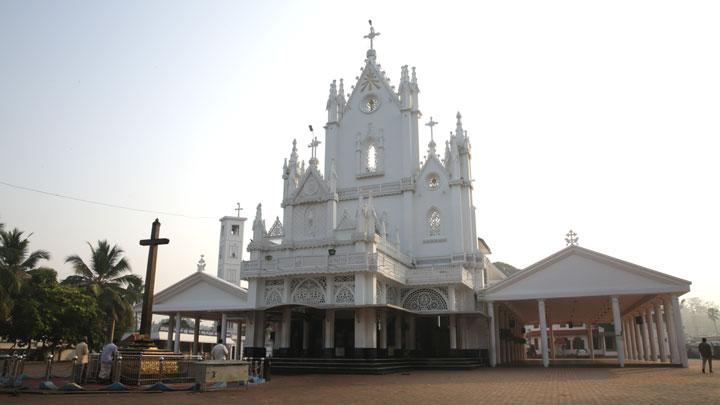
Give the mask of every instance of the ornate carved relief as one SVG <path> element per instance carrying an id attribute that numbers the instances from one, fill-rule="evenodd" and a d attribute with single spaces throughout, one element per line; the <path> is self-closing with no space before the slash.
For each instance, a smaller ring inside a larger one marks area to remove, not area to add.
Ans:
<path id="1" fill-rule="evenodd" d="M 317 239 L 325 236 L 325 205 L 314 204 L 313 205 L 301 206 L 296 206 L 293 210 L 293 237 L 299 240 L 306 239 Z"/>
<path id="2" fill-rule="evenodd" d="M 282 303 L 282 299 L 284 287 L 284 279 L 270 279 L 265 281 L 264 301 L 266 306 L 271 306 L 278 305 Z"/>
<path id="3" fill-rule="evenodd" d="M 403 307 L 410 310 L 417 311 L 442 311 L 448 309 L 446 300 L 439 292 L 434 289 L 427 288 L 415 289 L 407 295 L 403 302 Z"/>
<path id="4" fill-rule="evenodd" d="M 338 304 L 354 304 L 355 300 L 354 297 L 355 279 L 354 275 L 346 275 L 344 276 L 336 276 L 333 278 L 335 295 L 335 302 Z"/>
<path id="5" fill-rule="evenodd" d="M 314 279 L 306 279 L 295 288 L 292 294 L 292 301 L 293 303 L 310 305 L 321 304 L 326 302 L 324 289 L 318 281 Z"/>

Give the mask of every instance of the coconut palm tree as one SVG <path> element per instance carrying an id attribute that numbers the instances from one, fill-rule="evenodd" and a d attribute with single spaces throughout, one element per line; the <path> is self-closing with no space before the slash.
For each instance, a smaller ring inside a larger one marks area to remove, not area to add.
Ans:
<path id="1" fill-rule="evenodd" d="M 50 254 L 44 250 L 29 251 L 29 239 L 32 234 L 25 237 L 23 232 L 16 228 L 9 231 L 4 231 L 0 225 L 0 320 L 7 320 L 12 309 L 13 303 L 13 297 L 18 294 L 24 282 L 29 278 L 28 271 L 35 269 L 40 260 L 49 260 Z"/>
<path id="2" fill-rule="evenodd" d="M 718 331 L 717 321 L 720 319 L 720 311 L 717 307 L 713 306 L 709 306 L 707 310 L 707 314 L 708 318 L 712 321 L 715 329 L 716 335 L 720 335 Z"/>
<path id="3" fill-rule="evenodd" d="M 139 300 L 138 292 L 142 290 L 142 279 L 136 275 L 132 274 L 130 266 L 126 259 L 122 256 L 124 252 L 118 245 L 111 246 L 106 240 L 98 240 L 96 248 L 88 242 L 91 252 L 90 265 L 86 264 L 80 256 L 76 255 L 67 256 L 65 262 L 72 265 L 75 274 L 66 278 L 63 283 L 81 286 L 97 298 L 101 308 L 108 316 L 110 322 L 108 335 L 111 342 L 114 337 L 115 326 L 119 323 L 123 325 L 133 321 L 133 314 L 132 305 Z"/>

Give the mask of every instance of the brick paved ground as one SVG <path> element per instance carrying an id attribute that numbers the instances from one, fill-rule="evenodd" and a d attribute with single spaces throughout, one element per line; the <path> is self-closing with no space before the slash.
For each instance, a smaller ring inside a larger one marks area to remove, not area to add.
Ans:
<path id="1" fill-rule="evenodd" d="M 409 403 L 413 404 L 480 403 L 508 403 L 517 404 L 538 403 L 609 404 L 669 403 L 720 404 L 720 373 L 701 375 L 698 360 L 691 360 L 690 369 L 670 368 L 516 368 L 484 369 L 469 371 L 415 371 L 407 375 L 399 374 L 380 376 L 276 376 L 269 383 L 238 390 L 206 393 L 141 393 L 62 395 L 39 395 L 23 394 L 17 397 L 0 394 L 0 402 L 4 404 L 107 404 L 111 405 L 140 404 L 168 404 L 177 405 L 209 403 L 215 405 L 237 403 L 270 404 L 306 403 L 319 404 L 392 404 Z"/>

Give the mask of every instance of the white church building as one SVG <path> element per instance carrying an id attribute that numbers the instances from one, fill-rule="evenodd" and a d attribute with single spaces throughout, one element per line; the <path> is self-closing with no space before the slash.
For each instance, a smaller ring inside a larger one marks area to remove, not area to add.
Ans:
<path id="1" fill-rule="evenodd" d="M 478 236 L 476 228 L 470 137 L 458 112 L 454 131 L 439 149 L 432 132 L 435 121 L 421 122 L 420 89 L 415 69 L 403 66 L 396 90 L 379 64 L 372 41 L 378 34 L 371 28 L 364 69 L 348 95 L 343 80 L 332 82 L 326 104 L 327 119 L 323 141 L 313 138 L 306 165 L 293 141 L 282 171 L 283 215 L 268 228 L 259 203 L 252 224 L 252 237 L 248 244 L 249 260 L 242 260 L 245 217 L 222 217 L 217 278 L 199 271 L 155 296 L 154 313 L 172 316 L 177 326 L 181 317 L 220 321 L 222 337 L 227 335 L 228 321 L 244 325 L 244 355 L 262 358 L 270 349 L 275 358 L 471 358 L 489 365 L 518 362 L 526 359 L 525 325 L 540 328 L 542 363 L 547 366 L 553 358 L 548 349 L 548 324 L 612 324 L 618 363 L 645 361 L 687 364 L 677 297 L 689 291 L 689 282 L 579 247 L 575 239 L 568 247 L 509 278 L 491 263 L 489 246 Z M 426 127 L 432 136 L 424 160 L 420 158 L 419 132 Z M 317 158 L 317 147 L 325 147 L 324 163 Z"/>

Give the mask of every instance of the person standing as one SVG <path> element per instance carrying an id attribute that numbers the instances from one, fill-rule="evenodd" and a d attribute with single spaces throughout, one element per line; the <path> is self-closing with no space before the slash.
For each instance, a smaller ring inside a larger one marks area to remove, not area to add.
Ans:
<path id="1" fill-rule="evenodd" d="M 702 338 L 702 342 L 698 345 L 698 349 L 702 360 L 702 373 L 705 373 L 705 367 L 706 363 L 709 363 L 709 372 L 713 374 L 712 365 L 712 346 L 708 343 L 706 338 Z"/>
<path id="2" fill-rule="evenodd" d="M 109 381 L 111 377 L 113 361 L 118 352 L 117 346 L 114 342 L 110 342 L 103 347 L 100 358 L 100 369 L 98 377 L 100 380 Z"/>
<path id="3" fill-rule="evenodd" d="M 82 341 L 77 344 L 75 348 L 75 354 L 78 359 L 78 367 L 76 377 L 76 381 L 79 385 L 83 382 L 87 368 L 89 357 L 89 351 L 87 343 L 88 337 L 83 337 Z"/>
<path id="4" fill-rule="evenodd" d="M 218 339 L 218 343 L 212 348 L 211 352 L 211 356 L 212 360 L 226 360 L 229 352 L 225 345 L 223 343 L 223 339 Z"/>

